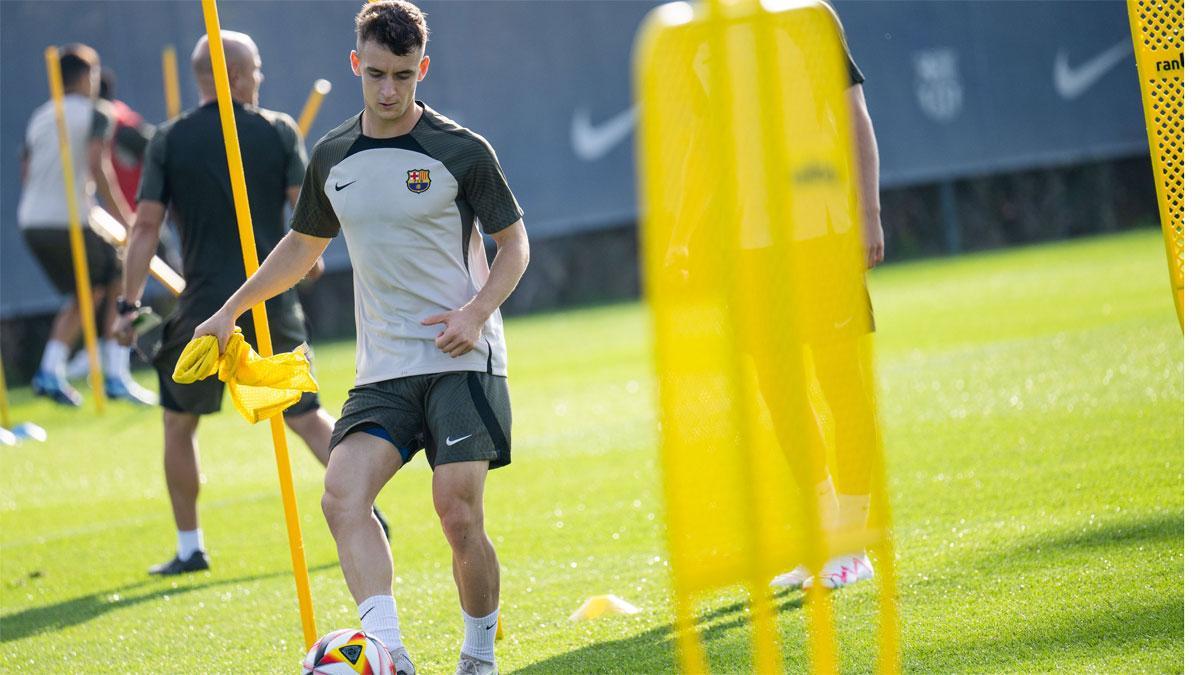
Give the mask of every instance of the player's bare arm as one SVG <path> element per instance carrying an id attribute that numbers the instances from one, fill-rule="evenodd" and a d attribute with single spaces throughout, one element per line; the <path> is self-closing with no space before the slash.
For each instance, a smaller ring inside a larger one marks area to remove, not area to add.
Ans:
<path id="1" fill-rule="evenodd" d="M 329 244 L 330 239 L 308 235 L 292 230 L 280 242 L 268 256 L 256 273 L 241 286 L 217 313 L 198 326 L 194 333 L 194 339 L 208 334 L 216 336 L 222 353 L 228 339 L 233 332 L 236 319 L 252 307 L 290 289 L 306 275 Z"/>
<path id="2" fill-rule="evenodd" d="M 124 263 L 122 296 L 129 302 L 137 303 L 142 296 L 149 271 L 150 262 L 155 254 L 160 238 L 160 230 L 165 217 L 166 205 L 156 201 L 145 200 L 139 202 L 127 243 Z M 127 346 L 132 343 L 134 336 L 133 325 L 134 314 L 117 315 L 113 328 L 113 334 L 122 345 Z"/>
<path id="3" fill-rule="evenodd" d="M 110 151 L 104 139 L 95 138 L 88 142 L 88 159 L 90 174 L 95 180 L 97 193 L 104 208 L 118 220 L 123 226 L 128 227 L 133 220 L 133 212 L 122 193 L 116 187 L 118 183 L 110 158 Z"/>
<path id="4" fill-rule="evenodd" d="M 304 278 L 305 281 L 312 281 L 317 279 L 324 274 L 325 266 L 323 255 L 319 255 L 317 259 Z M 295 210 L 298 203 L 301 186 L 289 186 L 286 190 L 287 199 L 293 211 Z"/>
<path id="5" fill-rule="evenodd" d="M 872 121 L 868 111 L 862 84 L 857 84 L 847 89 L 847 95 L 855 142 L 859 171 L 859 185 L 860 205 L 863 221 L 863 233 L 867 267 L 873 267 L 884 260 L 884 236 L 881 221 L 881 211 L 879 193 L 879 160 L 877 143 Z"/>
<path id="6" fill-rule="evenodd" d="M 480 339 L 483 325 L 515 288 L 528 265 L 530 253 L 528 239 L 523 220 L 519 219 L 512 225 L 491 235 L 497 243 L 497 252 L 487 280 L 483 286 L 472 300 L 459 309 L 427 317 L 422 320 L 423 325 L 445 324 L 445 328 L 435 340 L 435 345 L 442 351 L 454 357 L 459 357 L 469 352 Z"/>

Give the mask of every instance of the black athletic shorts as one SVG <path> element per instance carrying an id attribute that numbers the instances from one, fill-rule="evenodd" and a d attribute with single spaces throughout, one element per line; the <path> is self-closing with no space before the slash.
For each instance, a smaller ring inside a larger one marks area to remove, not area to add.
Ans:
<path id="1" fill-rule="evenodd" d="M 76 293 L 76 282 L 68 228 L 35 227 L 22 230 L 27 244 L 48 278 L 60 293 L 74 297 Z M 89 278 L 93 288 L 105 286 L 121 278 L 121 267 L 115 249 L 88 228 L 84 226 L 83 231 Z"/>
<path id="2" fill-rule="evenodd" d="M 349 434 L 379 426 L 386 432 L 406 463 L 423 447 L 430 467 L 456 462 L 486 460 L 491 470 L 511 463 L 511 410 L 506 378 L 473 371 L 459 371 L 398 378 L 353 387 L 332 433 L 331 450 Z"/>
<path id="3" fill-rule="evenodd" d="M 199 322 L 175 314 L 165 322 L 161 346 L 152 360 L 158 375 L 161 407 L 174 412 L 202 415 L 220 412 L 225 386 L 215 375 L 191 384 L 178 384 L 171 378 L 177 362 Z M 305 338 L 295 330 L 288 330 L 287 321 L 276 322 L 269 317 L 268 322 L 271 327 L 272 346 L 276 353 L 292 350 L 304 342 Z M 282 412 L 285 417 L 301 415 L 318 409 L 321 404 L 316 392 L 304 392 L 297 403 Z M 248 344 L 257 346 L 252 323 L 247 319 L 252 315 L 248 312 L 238 324 L 242 329 Z M 309 349 L 310 370 L 313 367 L 313 351 Z"/>

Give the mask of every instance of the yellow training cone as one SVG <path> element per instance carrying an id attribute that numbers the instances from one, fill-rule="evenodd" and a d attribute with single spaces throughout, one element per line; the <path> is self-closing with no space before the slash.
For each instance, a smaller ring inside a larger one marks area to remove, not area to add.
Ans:
<path id="1" fill-rule="evenodd" d="M 615 595 L 610 594 L 590 597 L 569 617 L 571 621 L 576 621 L 593 619 L 603 616 L 613 614 L 626 615 L 638 613 L 641 609 Z"/>

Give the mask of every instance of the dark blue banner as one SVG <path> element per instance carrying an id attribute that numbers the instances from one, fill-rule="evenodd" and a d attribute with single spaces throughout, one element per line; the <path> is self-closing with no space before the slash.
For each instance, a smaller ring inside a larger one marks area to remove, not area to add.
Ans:
<path id="1" fill-rule="evenodd" d="M 884 187 L 1147 152 L 1124 2 L 837 2 L 853 54 L 867 78 L 866 93 L 879 139 Z M 526 223 L 535 238 L 636 222 L 637 210 L 632 141 L 636 119 L 630 96 L 630 52 L 639 22 L 657 2 L 580 0 L 539 2 L 426 2 L 431 36 L 431 72 L 419 89 L 419 98 L 490 139 L 527 214 Z M 204 27 L 199 2 L 34 2 L 0 1 L 0 78 L 5 83 L 0 113 L 0 315 L 11 316 L 54 308 L 59 301 L 28 253 L 17 229 L 18 155 L 28 117 L 48 96 L 42 52 L 47 45 L 78 41 L 93 45 L 118 76 L 117 96 L 155 122 L 165 117 L 159 56 L 164 45 L 173 43 L 178 51 L 185 108 L 196 102 L 186 59 Z M 333 82 L 308 143 L 361 108 L 360 86 L 349 69 L 356 2 L 229 2 L 219 3 L 223 27 L 252 34 L 261 48 L 265 77 L 261 105 L 297 115 L 315 78 Z M 346 266 L 345 248 L 338 240 L 328 255 L 331 268 Z"/>

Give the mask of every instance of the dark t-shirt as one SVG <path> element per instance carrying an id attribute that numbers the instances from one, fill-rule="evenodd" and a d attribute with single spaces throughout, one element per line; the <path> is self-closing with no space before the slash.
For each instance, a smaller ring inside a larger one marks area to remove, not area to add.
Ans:
<path id="1" fill-rule="evenodd" d="M 211 102 L 160 125 L 147 147 L 137 200 L 168 204 L 180 234 L 186 286 L 163 343 L 190 337 L 193 328 L 218 310 L 246 279 L 217 102 Z M 235 103 L 234 109 L 258 256 L 260 264 L 286 233 L 283 215 L 287 188 L 302 185 L 306 155 L 295 121 L 285 114 Z M 303 315 L 294 288 L 267 302 L 272 334 L 304 341 Z"/>

